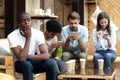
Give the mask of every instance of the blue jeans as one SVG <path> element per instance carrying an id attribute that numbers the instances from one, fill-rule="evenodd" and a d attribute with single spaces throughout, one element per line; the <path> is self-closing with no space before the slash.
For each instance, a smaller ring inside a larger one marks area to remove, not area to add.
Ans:
<path id="1" fill-rule="evenodd" d="M 116 58 L 116 52 L 113 50 L 108 49 L 106 50 L 100 50 L 96 51 L 96 54 L 95 52 L 93 60 L 94 62 L 94 68 L 97 69 L 98 69 L 98 59 L 103 59 L 104 61 L 104 68 L 111 68 L 111 64 Z"/>
<path id="2" fill-rule="evenodd" d="M 50 59 L 52 59 L 56 62 L 58 70 L 58 72 L 59 74 L 66 73 L 67 69 L 66 68 L 66 63 L 64 61 L 53 58 Z"/>
<path id="3" fill-rule="evenodd" d="M 17 60 L 15 63 L 15 68 L 16 72 L 22 73 L 23 75 L 23 79 L 26 80 L 33 80 L 33 73 L 38 74 L 36 73 L 46 72 L 46 80 L 57 80 L 57 76 L 58 74 L 57 69 L 55 65 L 56 65 L 54 61 L 51 59 L 40 61 L 28 59 L 25 61 L 21 61 Z"/>

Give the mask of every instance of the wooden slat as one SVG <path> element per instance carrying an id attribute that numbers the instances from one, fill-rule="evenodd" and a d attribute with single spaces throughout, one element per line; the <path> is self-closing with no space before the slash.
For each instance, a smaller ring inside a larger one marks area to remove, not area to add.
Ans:
<path id="1" fill-rule="evenodd" d="M 9 74 L 0 73 L 0 80 L 16 80 L 14 76 L 8 75 Z"/>
<path id="2" fill-rule="evenodd" d="M 14 63 L 13 56 L 0 56 L 0 58 L 4 58 L 5 62 L 5 64 L 4 65 L 0 65 L 0 69 L 4 69 L 7 74 L 14 75 Z"/>
<path id="3" fill-rule="evenodd" d="M 10 66 L 0 65 L 0 69 L 12 69 L 13 67 L 14 66 Z"/>
<path id="4" fill-rule="evenodd" d="M 116 70 L 115 70 L 111 76 L 107 76 L 99 75 L 87 75 L 73 74 L 62 74 L 58 76 L 58 80 L 63 80 L 63 78 L 81 78 L 83 80 L 85 79 L 86 80 L 89 78 L 99 79 L 112 80 L 113 80 L 114 76 L 115 76 Z"/>

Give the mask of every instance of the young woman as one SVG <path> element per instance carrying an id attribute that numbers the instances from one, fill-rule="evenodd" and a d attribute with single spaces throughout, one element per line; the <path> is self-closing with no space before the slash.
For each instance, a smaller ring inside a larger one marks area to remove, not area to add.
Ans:
<path id="1" fill-rule="evenodd" d="M 106 12 L 102 12 L 98 15 L 97 20 L 97 24 L 96 29 L 93 30 L 93 37 L 92 35 L 93 39 L 93 43 L 96 50 L 95 54 L 94 55 L 93 62 L 94 60 L 94 68 L 96 68 L 97 70 L 98 66 L 98 59 L 103 59 L 104 61 L 104 68 L 108 68 L 107 69 L 111 68 L 111 63 L 115 60 L 116 56 L 116 51 L 115 47 L 116 43 L 116 34 L 115 30 L 111 28 L 110 23 L 110 19 L 107 13 Z"/>

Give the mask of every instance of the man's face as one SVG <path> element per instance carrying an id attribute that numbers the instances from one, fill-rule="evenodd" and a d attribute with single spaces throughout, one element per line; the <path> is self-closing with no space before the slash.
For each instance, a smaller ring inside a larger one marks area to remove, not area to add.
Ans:
<path id="1" fill-rule="evenodd" d="M 55 33 L 47 31 L 47 37 L 50 39 L 54 38 L 56 34 L 57 36 L 57 33 Z"/>
<path id="2" fill-rule="evenodd" d="M 69 24 L 72 31 L 77 31 L 78 26 L 80 21 L 79 19 L 69 19 Z"/>
<path id="3" fill-rule="evenodd" d="M 31 26 L 31 18 L 28 14 L 24 14 L 24 15 L 20 17 L 19 21 L 19 25 L 20 29 L 24 31 L 25 29 L 26 28 Z"/>

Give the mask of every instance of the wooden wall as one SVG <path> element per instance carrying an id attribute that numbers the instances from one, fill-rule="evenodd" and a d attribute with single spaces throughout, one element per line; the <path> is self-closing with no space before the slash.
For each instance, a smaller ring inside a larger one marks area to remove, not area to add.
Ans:
<path id="1" fill-rule="evenodd" d="M 120 17 L 120 12 L 119 14 L 120 4 L 119 6 L 120 2 L 119 0 L 98 0 L 98 5 L 101 10 L 107 12 L 109 15 L 112 21 L 116 24 L 118 28 L 120 28 L 119 24 L 120 26 L 120 21 L 119 23 L 120 19 L 119 21 Z M 89 27 L 88 26 L 89 32 L 89 47 L 90 45 L 88 52 L 90 54 L 94 54 L 94 48 L 92 42 L 92 37 L 91 39 L 92 35 L 92 31 L 94 27 L 95 29 L 95 26 L 91 20 L 90 17 L 93 13 L 96 8 L 96 4 L 94 3 L 88 3 L 88 7 L 89 21 L 88 25 Z M 120 41 L 117 41 L 116 50 L 117 48 L 117 55 L 120 55 Z"/>
<path id="2" fill-rule="evenodd" d="M 67 25 L 68 21 L 67 23 L 67 17 L 68 15 L 71 11 L 71 7 L 72 7 L 71 3 L 65 4 L 67 3 L 62 1 L 64 0 L 55 0 L 55 7 L 54 11 L 57 16 L 58 16 L 58 21 L 63 25 L 61 26 Z"/>

